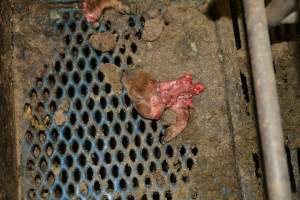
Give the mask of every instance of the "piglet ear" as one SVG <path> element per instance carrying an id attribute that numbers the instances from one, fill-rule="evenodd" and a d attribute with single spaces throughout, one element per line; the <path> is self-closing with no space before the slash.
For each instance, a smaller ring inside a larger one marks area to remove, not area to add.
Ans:
<path id="1" fill-rule="evenodd" d="M 194 88 L 193 89 L 195 94 L 199 94 L 204 91 L 205 88 L 204 85 L 203 85 L 199 83 L 195 84 L 194 83 Z"/>

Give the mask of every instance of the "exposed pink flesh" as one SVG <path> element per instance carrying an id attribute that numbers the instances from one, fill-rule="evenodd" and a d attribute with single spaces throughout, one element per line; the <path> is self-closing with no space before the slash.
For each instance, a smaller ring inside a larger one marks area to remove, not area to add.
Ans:
<path id="1" fill-rule="evenodd" d="M 178 104 L 178 102 L 181 107 L 186 107 L 188 108 L 192 106 L 192 97 L 199 94 L 204 90 L 204 86 L 203 85 L 199 83 L 193 84 L 192 81 L 192 76 L 188 74 L 187 75 L 183 75 L 183 76 L 176 80 L 170 81 L 163 81 L 158 83 L 159 85 L 158 94 L 160 98 L 160 102 L 161 100 L 165 105 L 166 103 L 166 107 L 171 107 L 174 105 Z"/>

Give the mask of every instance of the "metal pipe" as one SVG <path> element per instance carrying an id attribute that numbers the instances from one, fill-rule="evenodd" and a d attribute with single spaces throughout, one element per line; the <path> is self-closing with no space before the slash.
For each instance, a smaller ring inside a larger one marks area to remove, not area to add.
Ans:
<path id="1" fill-rule="evenodd" d="M 299 15 L 297 11 L 295 11 L 293 12 L 283 19 L 280 23 L 281 24 L 293 24 L 298 23 L 299 19 Z"/>
<path id="2" fill-rule="evenodd" d="M 268 194 L 270 200 L 290 200 L 291 196 L 290 181 L 288 173 L 287 161 L 284 147 L 284 143 L 279 104 L 276 87 L 275 77 L 272 59 L 271 48 L 268 32 L 267 20 L 265 11 L 264 0 L 243 0 L 244 6 L 248 38 L 248 44 L 250 53 L 256 100 L 260 135 L 262 147 L 264 162 Z"/>
<path id="3" fill-rule="evenodd" d="M 269 26 L 275 26 L 280 25 L 280 22 L 286 17 L 294 11 L 296 10 L 296 0 L 272 0 L 268 5 L 266 9 L 267 15 L 267 19 Z"/>

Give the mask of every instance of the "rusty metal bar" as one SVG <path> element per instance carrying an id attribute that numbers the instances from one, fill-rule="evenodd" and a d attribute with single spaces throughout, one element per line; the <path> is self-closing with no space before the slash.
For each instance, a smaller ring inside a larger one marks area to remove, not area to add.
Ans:
<path id="1" fill-rule="evenodd" d="M 286 156 L 284 147 L 284 143 L 280 112 L 279 107 L 274 70 L 273 66 L 270 41 L 268 33 L 268 28 L 264 0 L 243 0 L 244 6 L 248 38 L 248 44 L 250 53 L 256 100 L 259 126 L 264 162 L 266 179 L 269 199 L 272 200 L 291 200 L 291 193 Z"/>

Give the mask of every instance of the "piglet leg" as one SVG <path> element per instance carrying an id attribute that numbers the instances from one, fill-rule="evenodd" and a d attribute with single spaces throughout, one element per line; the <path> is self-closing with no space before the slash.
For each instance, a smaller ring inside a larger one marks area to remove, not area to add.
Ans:
<path id="1" fill-rule="evenodd" d="M 167 128 L 165 136 L 163 139 L 163 143 L 167 143 L 169 142 L 177 136 L 186 128 L 188 121 L 190 113 L 189 114 L 189 109 L 185 108 L 175 107 L 175 106 L 170 108 L 176 115 L 176 122 L 173 124 L 172 124 Z"/>

